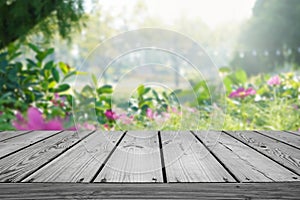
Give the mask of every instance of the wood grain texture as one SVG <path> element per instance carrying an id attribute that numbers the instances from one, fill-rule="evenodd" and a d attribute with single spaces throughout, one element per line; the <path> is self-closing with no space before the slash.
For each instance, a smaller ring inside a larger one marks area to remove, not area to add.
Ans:
<path id="1" fill-rule="evenodd" d="M 32 131 L 32 132 L 7 140 L 0 142 L 0 158 L 1 158 L 13 152 L 15 152 L 30 145 L 40 141 L 44 140 L 44 139 L 54 135 L 60 131 Z"/>
<path id="2" fill-rule="evenodd" d="M 192 135 L 190 131 L 162 131 L 160 135 L 162 140 L 164 159 L 166 170 L 167 178 L 168 182 L 235 182 L 235 180 L 223 167 L 210 153 L 204 146 L 203 144 L 198 141 L 194 135 Z"/>
<path id="3" fill-rule="evenodd" d="M 162 174 L 162 170 L 159 146 L 158 136 L 157 131 L 129 131 L 125 136 L 102 170 L 95 180 L 95 182 L 163 182 Z"/>
<path id="4" fill-rule="evenodd" d="M 227 134 L 213 131 L 207 133 L 200 131 L 196 132 L 196 134 L 220 160 L 235 176 L 240 182 L 260 182 L 283 181 L 291 181 L 300 180 L 298 175 L 294 173 L 275 162 L 258 152 L 228 135 Z"/>
<path id="5" fill-rule="evenodd" d="M 222 200 L 226 199 L 230 200 L 237 199 L 243 200 L 266 199 L 291 199 L 298 200 L 300 195 L 300 182 L 290 182 L 288 183 L 201 183 L 157 184 L 85 184 L 79 183 L 75 184 L 69 183 L 26 183 L 4 184 L 0 184 L 0 199 L 29 199 L 33 200 L 48 199 L 185 199 Z"/>
<path id="6" fill-rule="evenodd" d="M 29 131 L 1 131 L 0 134 L 0 141 L 1 143 L 4 139 L 5 140 L 19 136 L 26 133 L 31 132 Z"/>
<path id="7" fill-rule="evenodd" d="M 76 132 L 72 131 L 65 131 L 36 144 L 22 150 L 14 154 L 4 158 L 0 160 L 0 182 L 15 182 L 19 181 L 36 170 L 41 166 L 53 159 L 65 150 L 80 140 Z M 91 132 L 82 132 L 81 135 L 87 135 Z"/>
<path id="8" fill-rule="evenodd" d="M 111 132 L 97 131 L 90 136 L 86 138 L 70 150 L 66 152 L 52 162 L 51 162 L 41 169 L 34 173 L 23 181 L 24 182 L 30 181 L 31 182 L 90 182 L 90 181 L 109 154 L 120 138 L 124 132 L 117 131 Z"/>
<path id="9" fill-rule="evenodd" d="M 240 140 L 244 142 L 262 153 L 266 155 L 297 173 L 299 176 L 300 172 L 300 150 L 285 144 L 278 141 L 264 136 L 255 132 L 251 131 L 227 131 L 225 132 Z"/>
<path id="10" fill-rule="evenodd" d="M 286 132 L 300 137 L 300 130 L 298 131 L 284 131 Z"/>
<path id="11" fill-rule="evenodd" d="M 300 149 L 300 137 L 299 137 L 296 135 L 290 134 L 286 132 L 280 131 L 257 131 L 262 134 L 278 140 L 286 143 L 290 145 Z"/>

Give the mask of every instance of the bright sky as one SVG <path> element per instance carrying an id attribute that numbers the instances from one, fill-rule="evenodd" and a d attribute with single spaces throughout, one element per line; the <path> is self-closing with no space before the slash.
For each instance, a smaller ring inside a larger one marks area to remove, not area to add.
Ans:
<path id="1" fill-rule="evenodd" d="M 175 19 L 183 15 L 183 14 L 190 18 L 199 17 L 212 28 L 219 24 L 226 22 L 237 21 L 241 21 L 251 16 L 252 10 L 253 5 L 254 7 L 255 0 L 145 0 L 141 2 L 143 2 L 147 5 L 150 15 L 157 16 L 161 17 L 165 22 L 170 23 Z M 106 1 L 102 1 L 102 5 L 107 8 L 109 7 L 113 7 L 118 10 L 125 6 L 131 8 L 140 0 L 110 0 Z"/>

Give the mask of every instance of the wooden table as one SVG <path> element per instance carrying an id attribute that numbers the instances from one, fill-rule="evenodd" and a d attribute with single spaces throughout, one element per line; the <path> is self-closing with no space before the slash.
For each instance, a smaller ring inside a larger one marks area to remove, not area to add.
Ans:
<path id="1" fill-rule="evenodd" d="M 186 198 L 191 199 L 276 199 L 280 198 L 295 199 L 300 199 L 300 133 L 284 131 L 154 131 L 131 131 L 123 132 L 83 131 L 79 132 L 69 131 L 1 131 L 0 136 L 0 199 L 48 199 L 52 198 L 103 199 L 130 199 L 134 198 L 149 199 L 153 198 L 178 199 Z"/>

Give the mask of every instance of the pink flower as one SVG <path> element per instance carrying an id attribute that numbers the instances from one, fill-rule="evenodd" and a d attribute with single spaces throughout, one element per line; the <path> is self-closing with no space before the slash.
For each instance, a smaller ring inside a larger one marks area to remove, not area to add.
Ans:
<path id="1" fill-rule="evenodd" d="M 150 119 L 154 119 L 154 112 L 151 110 L 153 109 L 147 108 L 146 112 L 146 116 Z"/>
<path id="2" fill-rule="evenodd" d="M 21 113 L 19 112 L 17 112 L 16 115 L 17 120 L 19 121 L 23 121 L 24 122 L 25 121 Z"/>
<path id="3" fill-rule="evenodd" d="M 76 126 L 71 126 L 73 127 L 70 127 L 66 130 L 75 131 L 77 130 Z"/>
<path id="4" fill-rule="evenodd" d="M 182 112 L 175 107 L 168 107 L 167 111 L 170 113 L 179 114 L 180 116 L 181 113 Z"/>
<path id="5" fill-rule="evenodd" d="M 187 111 L 193 113 L 197 112 L 196 111 L 196 109 L 195 108 L 187 107 Z"/>
<path id="6" fill-rule="evenodd" d="M 57 119 L 49 120 L 51 121 L 46 122 L 42 116 L 42 114 L 37 108 L 31 107 L 28 109 L 27 116 L 28 120 L 26 121 L 22 115 L 18 112 L 16 115 L 16 119 L 17 120 L 13 121 L 13 126 L 18 130 L 62 130 L 63 128 L 61 120 Z"/>
<path id="7" fill-rule="evenodd" d="M 86 122 L 83 124 L 83 128 L 87 130 L 96 130 L 96 126 L 92 124 L 90 124 Z"/>
<path id="8" fill-rule="evenodd" d="M 171 116 L 169 113 L 165 112 L 163 112 L 162 115 L 165 121 L 169 119 Z"/>
<path id="9" fill-rule="evenodd" d="M 105 116 L 108 118 L 106 119 L 113 120 L 118 119 L 118 118 L 117 114 L 110 109 L 108 109 L 107 111 L 106 109 Z"/>
<path id="10" fill-rule="evenodd" d="M 243 98 L 250 95 L 255 95 L 256 93 L 256 91 L 252 88 L 251 87 L 247 89 L 242 88 L 238 88 L 238 89 L 230 93 L 229 97 L 232 98 Z"/>
<path id="11" fill-rule="evenodd" d="M 277 85 L 280 85 L 281 83 L 280 77 L 277 75 L 272 77 L 267 81 L 267 84 L 271 86 Z"/>
<path id="12" fill-rule="evenodd" d="M 119 119 L 121 123 L 126 124 L 132 124 L 133 122 L 133 116 L 128 117 L 126 114 L 122 114 L 118 116 L 120 117 L 117 119 Z"/>

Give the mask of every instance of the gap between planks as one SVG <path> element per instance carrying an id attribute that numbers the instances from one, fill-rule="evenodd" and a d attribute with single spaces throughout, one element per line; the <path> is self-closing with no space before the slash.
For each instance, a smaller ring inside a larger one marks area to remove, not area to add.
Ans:
<path id="1" fill-rule="evenodd" d="M 78 134 L 74 131 L 63 131 L 53 136 L 38 143 L 33 146 L 32 145 L 22 150 L 17 152 L 13 155 L 4 158 L 0 160 L 0 180 L 6 182 L 19 182 L 41 168 L 48 163 L 52 162 L 54 160 L 62 154 L 67 151 L 80 142 L 80 140 L 88 136 L 93 133 L 91 131 Z M 82 135 L 82 137 L 78 137 L 78 135 Z"/>
<path id="2" fill-rule="evenodd" d="M 161 144 L 157 144 L 160 151 L 161 151 L 160 155 L 161 169 L 162 172 L 160 173 L 163 173 L 163 168 L 165 164 L 165 155 L 163 151 L 163 144 L 161 136 L 161 132 L 156 132 L 158 137 L 158 143 L 162 143 Z M 108 161 L 109 161 L 111 157 L 115 152 L 115 151 L 125 136 L 126 135 L 126 131 L 124 134 L 123 132 L 123 137 L 120 138 L 117 144 L 114 145 L 115 150 L 111 152 L 110 153 L 106 159 L 106 161 L 100 167 L 97 173 L 100 174 L 100 173 L 105 166 Z M 219 162 L 221 164 L 223 163 L 223 165 L 225 168 L 226 170 L 226 166 L 219 158 L 211 152 L 211 153 Z M 73 150 L 75 146 L 76 146 L 81 143 L 81 142 L 83 139 L 77 143 L 67 150 L 67 152 L 71 152 L 68 150 Z M 56 157 L 55 160 L 59 159 L 64 152 L 63 152 Z M 197 138 L 198 137 L 194 134 L 193 134 L 197 139 L 201 142 L 200 138 Z M 238 140 L 240 142 L 249 147 L 250 146 Z M 203 144 L 209 151 L 209 148 L 203 143 Z M 227 170 L 230 174 L 232 172 L 227 168 Z M 231 136 L 233 139 L 237 140 L 237 139 Z M 53 160 L 51 160 L 48 164 L 51 162 L 53 162 Z M 32 144 L 28 146 L 32 146 L 34 144 Z M 44 139 L 40 141 L 47 140 L 45 139 Z M 260 151 L 259 153 L 263 155 Z M 165 173 L 167 174 L 168 172 L 166 171 Z M 93 176 L 96 177 L 97 177 L 97 175 Z M 165 180 L 166 180 L 167 183 L 167 177 Z M 224 133 L 228 135 L 228 134 L 224 132 Z M 92 183 L 95 179 L 92 181 L 91 181 Z M 45 166 L 47 164 L 46 162 Z M 165 182 L 164 180 L 163 182 Z"/>
<path id="3" fill-rule="evenodd" d="M 98 175 L 93 181 L 96 182 L 111 182 L 109 183 L 124 182 L 136 183 L 139 182 L 163 182 L 161 161 L 159 149 L 158 132 L 156 131 L 129 131 L 120 142 L 115 150 Z"/>
<path id="4" fill-rule="evenodd" d="M 42 132 L 42 134 L 41 135 L 41 131 L 33 131 L 26 134 L 22 134 L 16 137 L 0 142 L 0 160 L 7 157 L 19 152 L 29 147 L 39 143 L 50 138 L 55 136 L 62 132 L 63 131 L 50 131 Z"/>
<path id="5" fill-rule="evenodd" d="M 23 182 L 86 182 L 90 182 L 97 173 L 102 170 L 102 164 L 108 160 L 108 156 L 117 143 L 120 139 L 124 132 L 116 131 L 112 132 L 102 131 L 96 131 L 90 136 L 84 139 L 70 150 L 66 152 L 59 157 L 54 161 L 50 163 L 46 166 L 40 170 L 36 172 L 24 180 Z"/>
<path id="6" fill-rule="evenodd" d="M 300 150 L 300 137 L 295 136 L 297 135 L 289 134 L 285 133 L 287 132 L 279 131 L 253 131 L 255 132 L 265 136 L 266 137 L 271 138 L 278 141 L 279 142 L 281 142 L 290 146 L 296 148 Z"/>
<path id="7" fill-rule="evenodd" d="M 284 181 L 296 181 L 295 176 L 299 181 L 299 176 L 290 170 L 268 158 L 260 152 L 258 152 L 252 148 L 229 135 L 218 131 L 209 131 L 206 136 L 203 131 L 195 133 L 208 147 L 224 164 L 241 182 L 261 182 Z"/>
<path id="8" fill-rule="evenodd" d="M 166 171 L 168 182 L 211 182 L 235 182 L 237 181 L 224 167 L 219 160 L 215 158 L 212 154 L 191 131 L 162 131 L 161 135 L 162 141 L 162 147 L 164 154 L 164 159 L 166 167 Z"/>
<path id="9" fill-rule="evenodd" d="M 295 135 L 300 137 L 300 129 L 297 133 L 297 131 L 283 131 L 290 134 Z"/>
<path id="10" fill-rule="evenodd" d="M 22 135 L 27 134 L 33 131 L 1 131 L 0 134 L 0 142 L 2 142 L 13 138 L 18 137 Z"/>
<path id="11" fill-rule="evenodd" d="M 281 142 L 279 142 L 275 139 L 265 136 L 254 131 L 222 131 L 226 134 L 232 137 L 256 151 L 262 154 L 268 158 L 281 165 L 299 176 L 300 176 L 300 152 L 297 148 L 291 147 L 291 146 Z"/>

